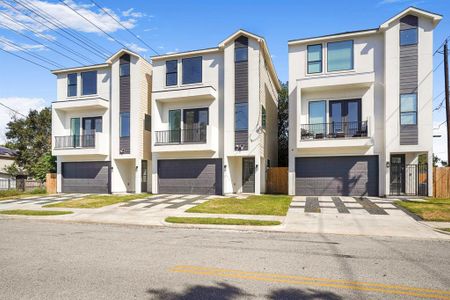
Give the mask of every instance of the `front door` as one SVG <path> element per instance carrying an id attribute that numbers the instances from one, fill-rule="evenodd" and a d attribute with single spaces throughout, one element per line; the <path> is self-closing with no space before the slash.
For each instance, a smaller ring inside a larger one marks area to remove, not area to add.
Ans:
<path id="1" fill-rule="evenodd" d="M 145 193 L 149 190 L 147 190 L 148 174 L 148 165 L 146 160 L 142 160 L 141 165 L 141 190 L 144 194 Z"/>
<path id="2" fill-rule="evenodd" d="M 392 154 L 390 160 L 390 192 L 394 195 L 398 195 L 405 194 L 405 154 Z"/>
<path id="3" fill-rule="evenodd" d="M 243 178 L 242 187 L 242 191 L 245 193 L 254 193 L 255 191 L 255 159 L 253 158 L 243 158 L 243 162 L 242 163 L 243 167 L 243 171 L 242 180 Z"/>

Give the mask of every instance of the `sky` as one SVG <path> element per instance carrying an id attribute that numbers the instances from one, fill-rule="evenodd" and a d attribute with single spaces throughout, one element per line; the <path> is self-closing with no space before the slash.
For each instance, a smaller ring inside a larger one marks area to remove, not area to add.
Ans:
<path id="1" fill-rule="evenodd" d="M 5 0 L 20 11 L 18 11 L 0 1 L 0 48 L 31 59 L 53 70 L 58 67 L 25 55 L 18 50 L 24 49 L 33 54 L 43 56 L 53 64 L 69 67 L 105 62 L 98 51 L 113 53 L 125 46 L 148 58 L 156 53 L 162 54 L 217 46 L 225 38 L 241 28 L 265 37 L 280 80 L 286 83 L 288 75 L 287 41 L 293 39 L 376 27 L 408 6 L 413 6 L 444 15 L 443 19 L 435 30 L 434 49 L 438 48 L 450 33 L 450 0 L 344 0 L 340 1 L 258 0 L 229 0 L 225 1 L 183 0 L 131 0 L 123 1 L 101 0 L 67 0 L 65 3 L 99 26 L 94 26 L 78 15 L 59 0 Z M 0 102 L 26 114 L 30 109 L 39 109 L 51 105 L 56 96 L 56 77 L 48 70 L 32 64 L 0 50 Z M 89 51 L 61 36 L 61 31 L 52 24 L 32 14 L 25 7 L 39 9 L 60 21 L 59 26 L 76 34 L 81 34 L 97 44 Z M 445 119 L 445 106 L 433 112 L 434 134 L 443 136 L 434 140 L 434 152 L 446 161 L 446 123 L 439 126 Z M 434 107 L 438 108 L 444 96 L 443 64 L 434 71 Z M 14 113 L 0 105 L 0 144 L 4 142 L 6 124 Z M 73 52 L 83 56 L 74 56 L 72 60 L 35 42 L 40 42 L 70 57 Z M 435 67 L 443 60 L 443 55 L 438 53 L 434 57 Z M 58 43 L 73 51 L 69 53 L 51 41 Z M 144 43 L 129 33 L 125 28 L 137 35 Z M 106 13 L 119 20 L 123 27 Z M 21 33 L 35 40 L 26 39 Z"/>

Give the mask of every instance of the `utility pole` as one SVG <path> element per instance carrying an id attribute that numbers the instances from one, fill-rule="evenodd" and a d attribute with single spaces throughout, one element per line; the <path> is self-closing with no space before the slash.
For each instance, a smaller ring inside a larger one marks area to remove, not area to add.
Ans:
<path id="1" fill-rule="evenodd" d="M 446 105 L 447 137 L 447 162 L 449 162 L 450 164 L 450 105 L 449 84 L 449 76 L 448 55 L 448 41 L 446 38 L 444 45 L 444 65 L 445 87 L 445 93 Z"/>

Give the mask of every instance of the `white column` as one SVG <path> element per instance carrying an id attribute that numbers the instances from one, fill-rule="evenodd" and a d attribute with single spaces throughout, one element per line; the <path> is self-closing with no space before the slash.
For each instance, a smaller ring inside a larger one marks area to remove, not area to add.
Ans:
<path id="1" fill-rule="evenodd" d="M 62 173 L 62 166 L 61 161 L 59 157 L 57 157 L 57 193 L 61 193 L 62 191 L 62 176 L 61 171 Z"/>
<path id="2" fill-rule="evenodd" d="M 157 175 L 158 169 L 157 171 L 158 155 L 155 153 L 153 153 L 151 163 L 151 172 L 149 180 L 151 181 L 152 191 L 153 194 L 157 194 L 159 192 L 158 189 L 158 173 Z"/>
<path id="3" fill-rule="evenodd" d="M 141 193 L 142 189 L 141 184 L 141 177 L 142 165 L 142 161 L 139 159 L 135 159 L 135 166 L 133 169 L 135 173 L 134 181 L 135 183 L 135 187 L 134 189 L 135 193 Z"/>

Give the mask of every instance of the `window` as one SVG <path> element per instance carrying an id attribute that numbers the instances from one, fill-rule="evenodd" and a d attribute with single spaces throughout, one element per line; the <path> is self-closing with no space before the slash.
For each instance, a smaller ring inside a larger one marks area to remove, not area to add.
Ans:
<path id="1" fill-rule="evenodd" d="M 247 61 L 248 59 L 248 48 L 246 47 L 239 47 L 235 48 L 235 62 L 240 62 Z"/>
<path id="2" fill-rule="evenodd" d="M 418 35 L 417 28 L 412 28 L 410 29 L 400 30 L 400 46 L 413 45 L 417 44 L 418 39 Z"/>
<path id="3" fill-rule="evenodd" d="M 97 71 L 91 71 L 87 72 L 83 72 L 81 73 L 82 83 L 82 95 L 88 95 L 97 94 Z"/>
<path id="4" fill-rule="evenodd" d="M 83 118 L 82 129 L 83 127 L 83 134 L 86 135 L 92 135 L 96 133 L 97 132 L 102 132 L 102 117 L 86 117 L 88 118 Z"/>
<path id="5" fill-rule="evenodd" d="M 169 60 L 171 61 L 166 61 L 166 86 L 170 86 L 177 85 L 177 60 Z"/>
<path id="6" fill-rule="evenodd" d="M 336 71 L 349 70 L 353 69 L 354 65 L 353 60 L 353 41 L 351 40 L 348 41 L 331 42 L 327 44 L 327 69 L 329 72 Z"/>
<path id="7" fill-rule="evenodd" d="M 151 131 L 151 116 L 147 114 L 145 114 L 144 121 L 144 129 L 148 131 Z"/>
<path id="8" fill-rule="evenodd" d="M 208 108 L 199 108 L 195 109 L 185 109 L 183 112 L 184 117 L 183 121 L 185 128 L 185 129 L 202 128 L 207 126 L 209 121 L 208 110 Z"/>
<path id="9" fill-rule="evenodd" d="M 317 73 L 321 73 L 322 71 L 322 45 L 318 44 L 319 45 L 311 45 L 307 46 L 307 73 L 310 74 Z"/>
<path id="10" fill-rule="evenodd" d="M 130 112 L 121 112 L 120 115 L 120 137 L 129 137 L 130 135 Z"/>
<path id="11" fill-rule="evenodd" d="M 262 128 L 266 128 L 266 110 L 264 106 L 262 106 L 261 119 Z"/>
<path id="12" fill-rule="evenodd" d="M 120 64 L 119 69 L 120 77 L 123 77 L 130 76 L 130 64 L 128 63 L 122 63 L 124 64 Z"/>
<path id="13" fill-rule="evenodd" d="M 67 74 L 67 96 L 70 97 L 77 96 L 77 73 Z"/>
<path id="14" fill-rule="evenodd" d="M 415 94 L 404 94 L 400 95 L 400 124 L 403 125 L 416 125 L 417 123 L 417 95 Z"/>
<path id="15" fill-rule="evenodd" d="M 326 101 L 310 101 L 309 104 L 309 124 L 307 130 L 315 134 L 325 134 L 326 130 Z"/>
<path id="16" fill-rule="evenodd" d="M 235 106 L 235 130 L 247 130 L 248 128 L 248 103 L 236 103 Z"/>
<path id="17" fill-rule="evenodd" d="M 202 82 L 202 57 L 200 56 L 198 57 L 186 58 L 182 60 L 182 83 L 185 84 L 198 83 Z"/>
<path id="18" fill-rule="evenodd" d="M 177 143 L 181 142 L 181 110 L 177 109 L 178 110 L 170 110 L 169 113 L 169 130 L 168 134 L 169 142 L 173 143 Z"/>
<path id="19" fill-rule="evenodd" d="M 71 135 L 74 136 L 79 136 L 80 134 L 80 118 L 71 118 L 70 129 Z"/>

